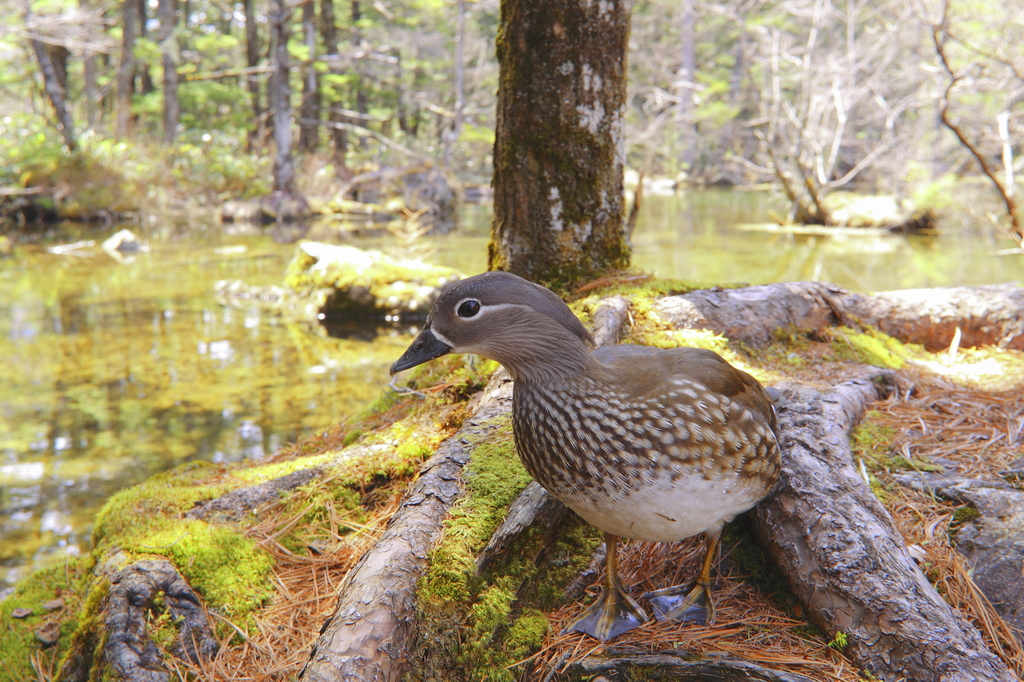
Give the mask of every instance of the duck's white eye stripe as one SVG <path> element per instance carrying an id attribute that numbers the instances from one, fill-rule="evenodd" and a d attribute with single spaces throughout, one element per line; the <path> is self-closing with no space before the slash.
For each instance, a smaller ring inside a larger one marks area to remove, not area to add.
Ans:
<path id="1" fill-rule="evenodd" d="M 455 348 L 455 344 L 449 339 L 440 333 L 435 329 L 432 328 L 431 331 L 435 338 L 451 348 Z"/>

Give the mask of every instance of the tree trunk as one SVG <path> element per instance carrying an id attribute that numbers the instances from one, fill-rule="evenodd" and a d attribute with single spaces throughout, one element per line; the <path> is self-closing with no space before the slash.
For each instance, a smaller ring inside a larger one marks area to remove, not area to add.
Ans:
<path id="1" fill-rule="evenodd" d="M 122 46 L 117 81 L 118 96 L 115 135 L 119 138 L 125 137 L 130 131 L 131 120 L 132 116 L 131 110 L 135 71 L 134 47 L 138 29 L 139 17 L 137 0 L 124 0 L 123 9 L 122 32 Z"/>
<path id="2" fill-rule="evenodd" d="M 274 33 L 274 66 L 271 84 L 271 92 L 274 116 L 274 135 L 277 148 L 274 166 L 274 190 L 290 195 L 294 193 L 294 164 L 292 156 L 292 142 L 289 73 L 288 38 L 288 27 L 291 10 L 288 8 L 286 0 L 272 0 L 271 9 L 271 29 Z"/>
<path id="3" fill-rule="evenodd" d="M 677 127 L 680 133 L 683 148 L 680 160 L 684 171 L 692 177 L 694 171 L 696 136 L 696 126 L 693 119 L 694 99 L 696 75 L 695 33 L 696 15 L 692 0 L 684 0 L 680 7 L 680 34 L 681 64 L 678 76 L 678 93 L 680 101 L 677 111 Z"/>
<path id="4" fill-rule="evenodd" d="M 578 0 L 553 0 L 541 3 L 527 0 L 502 0 L 497 48 L 500 70 L 494 162 L 495 213 L 489 249 L 489 268 L 511 271 L 534 281 L 563 282 L 592 278 L 629 264 L 623 212 L 624 122 L 626 51 L 629 29 L 629 4 L 623 0 L 595 3 Z"/>
<path id="5" fill-rule="evenodd" d="M 466 9 L 465 0 L 457 0 L 457 17 L 455 71 L 455 106 L 454 119 L 450 128 L 446 128 L 442 136 L 443 140 L 443 163 L 444 167 L 450 167 L 452 147 L 457 143 L 460 136 L 463 123 L 464 109 L 464 62 L 465 22 Z"/>
<path id="6" fill-rule="evenodd" d="M 362 74 L 361 62 L 357 60 L 354 66 L 357 76 L 353 86 L 355 97 L 355 110 L 360 114 L 366 115 L 368 111 L 367 97 L 362 81 Z M 359 25 L 361 18 L 360 0 L 352 0 L 350 7 L 351 11 L 351 44 L 354 52 L 358 52 L 362 44 L 362 34 Z M 368 145 L 365 137 L 360 137 L 360 145 L 364 148 Z M 365 119 L 356 122 L 361 125 L 365 125 Z"/>
<path id="7" fill-rule="evenodd" d="M 177 23 L 175 8 L 175 0 L 159 0 L 158 8 L 160 23 L 160 35 L 163 69 L 163 82 L 164 104 L 163 116 L 164 142 L 172 145 L 176 140 L 180 115 L 180 104 L 178 94 L 178 80 L 177 67 L 179 59 L 179 52 L 176 34 Z"/>
<path id="8" fill-rule="evenodd" d="M 147 64 L 143 63 L 137 65 L 136 71 L 140 77 L 141 85 L 141 92 L 144 94 L 149 94 L 155 91 L 155 86 L 150 75 Z M 147 0 L 138 0 L 138 38 L 147 38 L 147 26 L 148 22 L 147 9 Z"/>
<path id="9" fill-rule="evenodd" d="M 77 142 L 73 118 L 66 101 L 66 92 L 57 69 L 52 60 L 50 52 L 42 42 L 30 37 L 30 43 L 37 58 L 47 94 L 54 108 L 57 118 L 57 126 L 63 137 L 66 145 L 70 151 L 75 151 Z M 24 11 L 26 24 L 32 25 L 32 15 L 30 5 L 26 2 Z"/>
<path id="10" fill-rule="evenodd" d="M 302 121 L 318 121 L 320 113 L 320 103 L 319 80 L 314 66 L 316 55 L 315 9 L 314 0 L 306 0 L 302 5 L 302 23 L 305 41 L 308 52 L 308 59 L 303 69 L 303 86 L 300 115 L 299 149 L 304 152 L 314 151 L 319 144 L 319 130 L 320 126 L 316 123 L 303 123 Z"/>
<path id="11" fill-rule="evenodd" d="M 266 127 L 260 92 L 260 75 L 249 73 L 246 77 L 247 86 L 250 96 L 253 109 L 253 127 L 248 136 L 248 144 L 250 151 L 254 149 L 258 140 L 262 143 L 264 138 L 263 133 Z M 246 65 L 251 69 L 258 65 L 260 56 L 260 50 L 258 28 L 254 6 L 255 0 L 243 0 L 243 8 L 246 25 L 245 33 L 246 37 Z"/>
<path id="12" fill-rule="evenodd" d="M 402 65 L 402 55 L 399 49 L 395 47 L 394 52 L 396 60 L 394 74 L 395 81 L 396 113 L 400 129 L 407 137 L 410 133 L 404 84 L 404 73 Z"/>
<path id="13" fill-rule="evenodd" d="M 97 124 L 99 103 L 97 78 L 96 58 L 94 52 L 86 51 L 83 56 L 84 88 L 87 126 L 91 129 Z M 83 10 L 89 8 L 89 0 L 80 0 L 79 5 Z"/>
<path id="14" fill-rule="evenodd" d="M 338 55 L 338 45 L 337 29 L 333 0 L 321 0 L 320 13 L 321 33 L 325 51 L 330 55 Z M 332 161 L 338 175 L 348 175 L 345 157 L 348 146 L 347 133 L 343 126 L 330 126 L 332 141 Z M 339 97 L 326 95 L 330 121 L 334 123 L 344 123 L 344 117 L 338 110 Z M 336 74 L 336 70 L 332 68 L 331 73 Z"/>

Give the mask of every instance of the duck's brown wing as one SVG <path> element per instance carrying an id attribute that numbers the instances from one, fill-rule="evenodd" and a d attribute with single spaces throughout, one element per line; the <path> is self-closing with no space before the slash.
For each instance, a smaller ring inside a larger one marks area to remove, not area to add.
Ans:
<path id="1" fill-rule="evenodd" d="M 771 397 L 762 385 L 751 375 L 732 366 L 715 352 L 706 349 L 686 348 L 661 349 L 646 346 L 629 345 L 603 346 L 594 351 L 594 358 L 605 364 L 611 366 L 627 385 L 634 387 L 636 395 L 656 393 L 675 377 L 682 377 L 702 384 L 713 392 L 743 405 L 769 422 L 773 431 L 777 432 L 775 412 Z"/>

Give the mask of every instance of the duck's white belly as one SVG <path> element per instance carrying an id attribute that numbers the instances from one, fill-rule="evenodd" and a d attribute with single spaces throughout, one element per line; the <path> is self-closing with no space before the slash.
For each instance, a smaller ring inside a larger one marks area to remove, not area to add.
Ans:
<path id="1" fill-rule="evenodd" d="M 763 497 L 765 491 L 758 485 L 749 485 L 733 476 L 727 476 L 717 480 L 709 480 L 701 476 L 682 477 L 674 483 L 667 480 L 653 480 L 625 495 L 622 491 L 613 496 L 574 495 L 570 497 L 561 496 L 563 502 L 591 524 L 601 530 L 621 537 L 648 541 L 669 542 L 681 540 L 706 531 L 716 529 L 750 508 Z"/>

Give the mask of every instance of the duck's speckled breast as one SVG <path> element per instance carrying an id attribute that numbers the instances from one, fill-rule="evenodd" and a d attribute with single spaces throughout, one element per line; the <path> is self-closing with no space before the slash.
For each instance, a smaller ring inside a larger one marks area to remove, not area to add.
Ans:
<path id="1" fill-rule="evenodd" d="M 635 397 L 583 376 L 549 385 L 517 381 L 514 390 L 514 434 L 519 454 L 526 468 L 544 488 L 601 530 L 625 537 L 659 541 L 678 540 L 718 526 L 757 503 L 776 479 L 779 467 L 775 436 L 768 424 L 743 405 L 708 390 L 701 383 L 682 377 L 667 377 L 658 391 Z"/>

